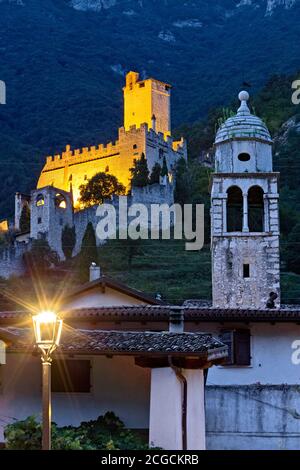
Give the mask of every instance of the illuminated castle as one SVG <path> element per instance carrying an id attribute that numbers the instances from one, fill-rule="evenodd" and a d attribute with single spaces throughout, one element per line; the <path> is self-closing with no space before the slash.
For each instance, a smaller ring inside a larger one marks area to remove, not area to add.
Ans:
<path id="1" fill-rule="evenodd" d="M 79 189 L 80 185 L 84 184 L 98 172 L 106 172 L 116 176 L 121 183 L 129 190 L 130 182 L 130 169 L 133 165 L 133 160 L 139 158 L 143 152 L 146 157 L 150 172 L 156 161 L 162 165 L 165 157 L 170 175 L 172 173 L 176 162 L 180 157 L 187 158 L 186 144 L 184 140 L 174 141 L 171 136 L 170 109 L 170 85 L 151 78 L 144 80 L 139 80 L 139 74 L 135 72 L 129 72 L 126 77 L 126 85 L 123 89 L 124 95 L 124 127 L 119 128 L 118 139 L 115 143 L 110 142 L 106 145 L 101 144 L 94 147 L 72 150 L 68 144 L 62 155 L 49 156 L 39 178 L 37 188 L 42 188 L 46 186 L 52 186 L 68 192 L 72 187 L 74 204 L 78 207 Z"/>

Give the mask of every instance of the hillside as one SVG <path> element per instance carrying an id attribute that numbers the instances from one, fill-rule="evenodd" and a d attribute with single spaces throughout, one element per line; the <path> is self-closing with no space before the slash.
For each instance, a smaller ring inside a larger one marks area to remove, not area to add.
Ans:
<path id="1" fill-rule="evenodd" d="M 0 107 L 0 160 L 2 167 L 2 185 L 0 189 L 0 213 L 3 217 L 13 212 L 13 194 L 16 190 L 29 191 L 35 184 L 46 155 L 60 152 L 68 142 L 74 147 L 93 145 L 116 137 L 115 131 L 122 121 L 122 89 L 125 72 L 131 69 L 139 70 L 143 76 L 153 76 L 174 84 L 172 103 L 173 127 L 197 121 L 205 116 L 210 108 L 228 104 L 244 81 L 250 83 L 254 92 L 259 89 L 271 74 L 297 70 L 300 47 L 298 35 L 300 13 L 300 2 L 295 0 L 204 0 L 179 2 L 173 0 L 0 0 L 0 79 L 7 83 L 7 104 Z"/>

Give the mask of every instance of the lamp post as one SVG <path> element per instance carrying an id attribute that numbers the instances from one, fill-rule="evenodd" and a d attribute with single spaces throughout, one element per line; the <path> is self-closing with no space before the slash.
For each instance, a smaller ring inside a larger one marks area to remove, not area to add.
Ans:
<path id="1" fill-rule="evenodd" d="M 61 334 L 63 321 L 54 312 L 48 311 L 44 311 L 32 317 L 36 344 L 41 351 L 42 371 L 42 401 L 43 405 L 42 438 L 42 450 L 51 450 L 51 370 L 52 354 L 59 345 Z"/>

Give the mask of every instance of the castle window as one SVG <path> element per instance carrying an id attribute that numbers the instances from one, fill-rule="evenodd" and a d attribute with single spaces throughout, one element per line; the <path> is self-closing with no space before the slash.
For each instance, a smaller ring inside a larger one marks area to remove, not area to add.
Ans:
<path id="1" fill-rule="evenodd" d="M 44 196 L 41 194 L 39 194 L 36 199 L 36 206 L 40 206 L 44 205 Z"/>
<path id="2" fill-rule="evenodd" d="M 249 366 L 251 363 L 251 340 L 250 331 L 247 329 L 238 329 L 234 330 L 223 330 L 220 335 L 220 339 L 228 348 L 228 357 L 224 365 Z"/>
<path id="3" fill-rule="evenodd" d="M 85 173 L 84 178 L 85 182 L 87 179 L 87 175 Z"/>
<path id="4" fill-rule="evenodd" d="M 137 144 L 134 144 L 133 147 L 133 149 L 137 149 Z"/>
<path id="5" fill-rule="evenodd" d="M 243 207 L 243 196 L 242 192 L 240 188 L 236 186 L 233 186 L 228 189 L 227 193 L 228 197 L 227 198 L 227 232 L 238 232 L 242 231 Z"/>
<path id="6" fill-rule="evenodd" d="M 243 264 L 243 278 L 249 278 L 250 276 L 250 265 L 248 264 Z"/>
<path id="7" fill-rule="evenodd" d="M 250 232 L 263 232 L 264 228 L 264 193 L 261 187 L 257 186 L 254 186 L 249 189 L 248 194 L 248 218 L 249 228 Z"/>
<path id="8" fill-rule="evenodd" d="M 39 224 L 41 224 L 42 220 L 42 218 L 40 217 L 38 217 L 37 222 Z"/>
<path id="9" fill-rule="evenodd" d="M 159 149 L 159 157 L 161 160 L 164 156 L 164 152 L 163 149 Z"/>
<path id="10" fill-rule="evenodd" d="M 107 174 L 109 171 L 109 166 L 106 166 L 105 171 Z"/>
<path id="11" fill-rule="evenodd" d="M 142 81 L 139 85 L 140 88 L 145 87 L 145 83 L 143 82 Z"/>
<path id="12" fill-rule="evenodd" d="M 72 181 L 72 173 L 69 177 L 69 181 Z"/>
<path id="13" fill-rule="evenodd" d="M 77 360 L 54 360 L 52 366 L 52 392 L 69 393 L 89 393 L 91 388 L 91 384 L 90 375 L 91 365 L 90 360 Z"/>
<path id="14" fill-rule="evenodd" d="M 66 207 L 66 200 L 64 196 L 62 194 L 58 193 L 57 193 L 55 197 L 55 206 L 59 208 L 65 209 Z"/>
<path id="15" fill-rule="evenodd" d="M 249 161 L 251 157 L 250 156 L 248 153 L 241 153 L 238 155 L 238 159 L 242 162 L 246 162 Z"/>

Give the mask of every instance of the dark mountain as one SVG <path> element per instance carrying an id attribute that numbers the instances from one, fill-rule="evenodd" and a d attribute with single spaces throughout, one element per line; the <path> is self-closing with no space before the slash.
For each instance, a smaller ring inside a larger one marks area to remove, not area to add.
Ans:
<path id="1" fill-rule="evenodd" d="M 299 37 L 300 5 L 299 0 L 161 0 L 0 0 L 0 79 L 5 81 L 7 86 L 7 104 L 0 107 L 0 155 L 2 183 L 0 190 L 0 213 L 4 216 L 12 212 L 12 197 L 15 190 L 28 191 L 34 184 L 47 154 L 59 153 L 68 142 L 75 147 L 93 145 L 116 137 L 115 131 L 122 121 L 122 88 L 125 73 L 130 69 L 138 70 L 145 76 L 153 76 L 173 84 L 173 126 L 199 121 L 210 108 L 229 103 L 242 86 L 251 85 L 254 92 L 274 73 L 289 73 L 299 69 L 300 46 Z"/>

